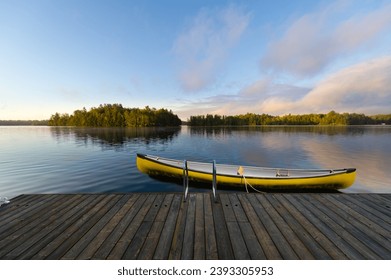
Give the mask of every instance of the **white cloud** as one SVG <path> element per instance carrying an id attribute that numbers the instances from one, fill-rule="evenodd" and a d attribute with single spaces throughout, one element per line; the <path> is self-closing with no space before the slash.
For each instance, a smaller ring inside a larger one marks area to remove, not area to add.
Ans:
<path id="1" fill-rule="evenodd" d="M 342 6 L 338 1 L 317 12 L 305 15 L 294 21 L 280 39 L 270 43 L 264 56 L 261 60 L 261 67 L 272 71 L 289 73 L 301 77 L 316 75 L 342 55 L 349 55 L 355 51 L 374 43 L 373 41 L 383 34 L 385 30 L 391 26 L 391 3 L 365 14 L 359 13 L 352 15 L 346 15 L 350 12 L 351 6 Z"/>
<path id="2" fill-rule="evenodd" d="M 332 110 L 339 112 L 353 112 L 369 114 L 390 113 L 391 109 L 391 55 L 352 65 L 325 78 L 311 89 L 307 88 L 284 84 L 277 84 L 272 81 L 260 80 L 250 85 L 234 95 L 216 96 L 206 98 L 177 109 L 180 116 L 185 119 L 189 116 L 210 113 L 224 115 L 244 114 L 248 112 L 257 113 L 266 113 L 274 115 L 282 115 L 290 113 L 298 114 L 311 113 L 326 113 Z"/>
<path id="3" fill-rule="evenodd" d="M 271 84 L 271 79 L 267 78 L 263 79 L 261 79 L 247 86 L 241 90 L 240 94 L 244 97 L 258 96 L 266 93 L 269 91 Z"/>
<path id="4" fill-rule="evenodd" d="M 337 1 L 320 10 L 304 15 L 293 21 L 281 38 L 270 43 L 261 60 L 261 65 L 268 74 L 240 89 L 235 93 L 211 96 L 192 102 L 187 102 L 185 106 L 177 106 L 176 112 L 184 119 L 191 115 L 206 114 L 235 115 L 249 112 L 258 113 L 266 113 L 276 115 L 314 113 L 326 113 L 332 110 L 339 112 L 353 112 L 369 114 L 390 113 L 391 109 L 391 56 L 387 46 L 391 39 L 389 31 L 391 27 L 391 4 L 387 3 L 375 9 L 361 9 L 350 1 Z M 231 14 L 227 13 L 226 19 L 239 18 L 236 28 L 227 23 L 234 23 L 234 20 L 226 20 L 227 24 L 216 25 L 217 21 L 221 23 L 222 13 L 219 13 L 219 20 L 211 18 L 213 13 L 204 11 L 195 19 L 188 32 L 179 37 L 175 45 L 178 58 L 184 58 L 181 70 L 182 84 L 186 90 L 193 91 L 201 89 L 209 85 L 216 79 L 217 73 L 221 68 L 230 48 L 238 41 L 248 23 L 249 16 L 230 7 Z M 215 33 L 220 33 L 218 39 L 212 39 Z M 325 76 L 325 69 L 330 66 L 327 71 L 332 73 Z M 305 80 L 296 79 L 305 77 Z M 304 84 L 308 86 L 298 86 Z"/>
<path id="5" fill-rule="evenodd" d="M 321 82 L 300 101 L 299 105 L 304 106 L 312 111 L 323 110 L 365 111 L 368 113 L 373 113 L 377 110 L 384 111 L 391 111 L 391 57 L 387 56 L 360 63 L 344 69 L 332 75 Z"/>
<path id="6" fill-rule="evenodd" d="M 320 82 L 302 98 L 298 99 L 286 98 L 280 96 L 267 99 L 261 104 L 260 109 L 267 112 L 278 114 L 320 112 L 328 112 L 332 110 L 339 112 L 359 112 L 368 114 L 387 113 L 391 112 L 391 56 L 386 56 L 357 64 L 341 70 L 324 79 Z"/>
<path id="7" fill-rule="evenodd" d="M 192 102 L 186 102 L 186 105 L 178 105 L 175 110 L 181 118 L 185 120 L 190 116 L 195 115 L 215 114 L 224 115 L 235 115 L 249 113 L 276 113 L 277 106 L 281 105 L 281 109 L 288 104 L 300 99 L 310 90 L 307 88 L 300 87 L 284 84 L 277 84 L 270 80 L 265 79 L 257 81 L 244 88 L 236 94 L 226 95 L 215 95 Z M 295 106 L 293 104 L 289 106 Z"/>
<path id="8" fill-rule="evenodd" d="M 235 46 L 246 29 L 250 19 L 250 15 L 239 8 L 231 5 L 222 10 L 214 11 L 204 9 L 195 17 L 189 27 L 180 34 L 174 43 L 173 50 L 177 58 L 179 65 L 179 78 L 182 88 L 187 91 L 198 91 L 210 85 L 215 81 L 218 72 L 222 67 L 230 49 Z"/>

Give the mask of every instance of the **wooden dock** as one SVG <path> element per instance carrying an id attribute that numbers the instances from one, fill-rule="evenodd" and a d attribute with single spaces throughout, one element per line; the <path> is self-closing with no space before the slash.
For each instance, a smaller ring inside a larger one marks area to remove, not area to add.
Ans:
<path id="1" fill-rule="evenodd" d="M 9 204 L 0 207 L 0 259 L 218 259 L 391 259 L 391 194 L 313 194 L 301 193 L 269 194 L 219 193 L 217 204 L 209 193 L 190 193 L 187 201 L 183 203 L 183 195 L 179 193 L 131 193 L 123 194 L 23 195 L 13 199 Z"/>

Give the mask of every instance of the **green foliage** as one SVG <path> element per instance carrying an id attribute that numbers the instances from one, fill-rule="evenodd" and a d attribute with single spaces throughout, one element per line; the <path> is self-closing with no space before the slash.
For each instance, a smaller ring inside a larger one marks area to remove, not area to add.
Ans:
<path id="1" fill-rule="evenodd" d="M 189 125 L 194 126 L 237 126 L 246 125 L 250 126 L 261 125 L 359 125 L 382 124 L 391 124 L 391 114 L 385 115 L 367 116 L 363 114 L 349 113 L 345 113 L 341 114 L 331 110 L 328 114 L 312 114 L 294 115 L 274 116 L 266 114 L 258 114 L 248 113 L 243 115 L 230 116 L 208 115 L 191 116 L 189 120 Z"/>
<path id="2" fill-rule="evenodd" d="M 0 120 L 0 126 L 44 126 L 48 125 L 48 120 Z"/>
<path id="3" fill-rule="evenodd" d="M 120 104 L 104 104 L 106 105 L 101 105 L 97 108 L 91 108 L 88 112 L 85 107 L 81 110 L 74 111 L 73 115 L 63 114 L 55 113 L 57 114 L 52 115 L 49 121 L 49 125 L 54 126 L 71 126 L 94 127 L 137 127 L 160 126 L 177 126 L 181 124 L 181 121 L 171 110 L 150 108 L 148 106 L 143 109 L 135 108 L 125 108 Z"/>

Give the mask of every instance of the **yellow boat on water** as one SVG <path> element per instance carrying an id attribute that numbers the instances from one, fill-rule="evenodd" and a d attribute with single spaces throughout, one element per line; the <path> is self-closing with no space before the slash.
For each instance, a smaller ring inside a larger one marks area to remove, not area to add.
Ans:
<path id="1" fill-rule="evenodd" d="M 212 182 L 214 176 L 218 185 L 235 185 L 250 186 L 263 189 L 317 189 L 334 190 L 347 188 L 354 183 L 356 172 L 356 168 L 330 169 L 294 169 L 272 168 L 220 164 L 206 163 L 202 162 L 188 161 L 164 158 L 156 156 L 143 154 L 137 154 L 137 166 L 140 171 L 149 175 L 176 177 L 182 178 L 184 174 L 191 180 L 205 182 Z M 215 175 L 212 173 L 215 169 Z"/>

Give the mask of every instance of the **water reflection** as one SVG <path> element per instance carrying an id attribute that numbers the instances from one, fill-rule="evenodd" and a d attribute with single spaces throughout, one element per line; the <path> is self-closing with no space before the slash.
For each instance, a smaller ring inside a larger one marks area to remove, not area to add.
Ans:
<path id="1" fill-rule="evenodd" d="M 216 127 L 187 127 L 191 135 L 202 135 L 206 136 L 221 135 L 230 135 L 235 132 L 246 133 L 244 134 L 263 133 L 274 133 L 278 132 L 287 133 L 308 133 L 330 135 L 350 135 L 354 136 L 357 135 L 361 135 L 365 133 L 369 133 L 377 135 L 383 135 L 390 134 L 390 126 L 377 126 L 373 125 L 363 126 L 297 126 L 285 126 L 277 125 L 275 126 L 234 126 L 230 127 L 226 126 Z"/>
<path id="2" fill-rule="evenodd" d="M 234 163 L 260 166 L 298 168 L 337 168 L 354 167 L 358 168 L 356 183 L 346 191 L 351 192 L 391 192 L 391 175 L 389 171 L 391 164 L 391 147 L 389 143 L 391 132 L 391 126 L 352 126 L 346 127 L 338 126 L 334 127 L 328 126 L 271 126 L 267 127 L 238 127 L 228 128 L 224 127 L 206 128 L 189 128 L 193 139 L 197 138 L 203 144 L 198 146 L 198 150 L 201 154 L 205 151 L 205 160 L 212 157 L 223 163 Z"/>
<path id="3" fill-rule="evenodd" d="M 336 139 L 325 141 L 321 139 L 304 140 L 302 145 L 307 154 L 311 156 L 313 161 L 322 167 L 331 166 L 339 167 L 344 166 L 357 168 L 357 173 L 356 184 L 351 188 L 346 191 L 370 191 L 375 188 L 378 192 L 390 192 L 391 175 L 389 169 L 391 166 L 391 155 L 389 141 L 385 138 L 380 138 L 372 134 L 363 134 L 359 137 L 356 133 L 355 137 L 340 137 Z"/>
<path id="4" fill-rule="evenodd" d="M 0 127 L 0 196 L 11 198 L 24 193 L 67 193 L 165 191 L 183 191 L 180 185 L 159 181 L 139 172 L 135 161 L 137 153 L 147 153 L 172 158 L 205 161 L 215 160 L 219 163 L 273 167 L 300 168 L 324 168 L 357 167 L 357 181 L 345 192 L 382 192 L 391 193 L 391 148 L 390 144 L 391 126 L 331 127 L 308 126 L 304 127 L 286 126 L 264 127 L 229 127 L 197 128 L 184 126 L 180 128 L 81 128 L 57 127 Z M 205 191 L 209 191 L 211 186 L 206 186 Z"/>
<path id="5" fill-rule="evenodd" d="M 67 142 L 74 138 L 77 144 L 100 146 L 103 149 L 109 149 L 120 150 L 129 145 L 129 144 L 142 142 L 146 145 L 166 145 L 179 135 L 180 131 L 180 127 L 158 128 L 149 128 L 145 127 L 141 128 L 80 128 L 58 127 L 52 127 L 51 130 L 52 137 L 58 142 Z"/>

